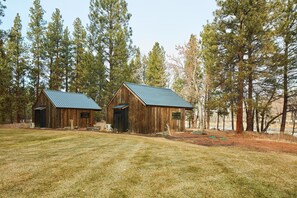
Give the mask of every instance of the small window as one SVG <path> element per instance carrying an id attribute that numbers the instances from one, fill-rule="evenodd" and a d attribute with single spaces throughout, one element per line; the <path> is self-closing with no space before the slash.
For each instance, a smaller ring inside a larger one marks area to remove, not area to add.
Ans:
<path id="1" fill-rule="evenodd" d="M 89 118 L 89 112 L 82 112 L 80 115 L 81 118 Z"/>
<path id="2" fill-rule="evenodd" d="M 172 119 L 175 120 L 181 120 L 181 112 L 172 112 Z"/>

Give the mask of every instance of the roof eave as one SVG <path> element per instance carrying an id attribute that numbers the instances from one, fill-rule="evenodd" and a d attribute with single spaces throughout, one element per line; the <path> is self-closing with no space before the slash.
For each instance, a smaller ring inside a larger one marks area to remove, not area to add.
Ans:
<path id="1" fill-rule="evenodd" d="M 182 106 L 177 106 L 163 105 L 148 104 L 146 105 L 149 106 L 162 107 L 177 108 L 185 108 L 187 110 L 192 110 L 193 108 L 194 107 Z"/>
<path id="2" fill-rule="evenodd" d="M 97 109 L 99 108 L 84 108 L 70 107 L 55 107 L 58 109 L 74 109 L 87 110 L 91 110 L 100 111 L 103 109 L 101 108 Z"/>

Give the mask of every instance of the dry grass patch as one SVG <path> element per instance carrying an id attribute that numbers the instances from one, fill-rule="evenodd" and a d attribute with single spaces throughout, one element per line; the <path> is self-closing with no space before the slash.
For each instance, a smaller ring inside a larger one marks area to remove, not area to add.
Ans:
<path id="1" fill-rule="evenodd" d="M 0 197 L 297 197 L 297 155 L 271 152 L 265 153 L 236 148 L 216 147 L 206 147 L 168 140 L 161 138 L 155 138 L 118 134 L 109 134 L 89 132 L 74 132 L 52 131 L 8 129 L 0 129 Z"/>

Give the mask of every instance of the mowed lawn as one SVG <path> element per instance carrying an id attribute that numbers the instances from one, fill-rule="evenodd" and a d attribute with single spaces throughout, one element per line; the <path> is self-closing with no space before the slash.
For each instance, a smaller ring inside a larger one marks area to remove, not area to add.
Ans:
<path id="1" fill-rule="evenodd" d="M 145 137 L 132 135 L 99 133 L 93 132 L 73 132 L 40 130 L 0 129 L 0 197 L 237 197 L 297 197 L 297 155 L 292 154 L 268 152 L 259 152 L 230 147 L 204 147 L 181 142 L 176 142 L 162 138 Z"/>

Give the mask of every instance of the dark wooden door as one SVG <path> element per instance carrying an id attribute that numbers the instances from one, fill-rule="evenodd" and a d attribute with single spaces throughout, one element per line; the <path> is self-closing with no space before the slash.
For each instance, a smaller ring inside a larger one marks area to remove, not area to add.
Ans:
<path id="1" fill-rule="evenodd" d="M 38 110 L 40 109 L 36 110 L 35 111 L 35 126 L 38 127 L 42 128 L 46 127 L 46 109 Z"/>
<path id="2" fill-rule="evenodd" d="M 114 109 L 114 113 L 113 128 L 118 131 L 120 132 L 124 132 L 128 131 L 128 109 L 130 108 L 127 108 L 123 109 Z"/>

